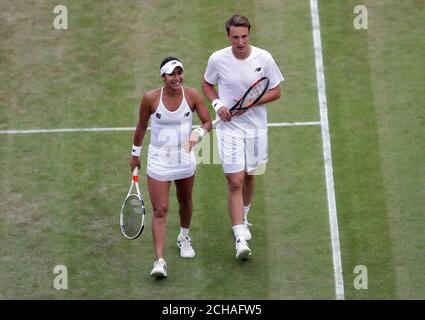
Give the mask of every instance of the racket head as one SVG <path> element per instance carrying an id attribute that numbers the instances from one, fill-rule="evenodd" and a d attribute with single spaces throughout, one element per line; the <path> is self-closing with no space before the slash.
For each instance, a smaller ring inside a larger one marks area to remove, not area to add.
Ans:
<path id="1" fill-rule="evenodd" d="M 139 237 L 143 231 L 145 222 L 145 205 L 143 199 L 140 195 L 132 193 L 132 194 L 127 195 L 122 205 L 120 216 L 120 226 L 121 232 L 125 238 L 129 240 L 133 240 Z"/>
<path id="2" fill-rule="evenodd" d="M 229 110 L 232 114 L 240 110 L 245 110 L 251 107 L 261 99 L 267 91 L 271 80 L 267 77 L 262 77 L 251 85 L 239 101 L 237 101 Z M 222 120 L 218 117 L 211 123 L 214 129 Z"/>
<path id="3" fill-rule="evenodd" d="M 251 107 L 261 99 L 267 91 L 270 83 L 269 77 L 263 77 L 254 82 L 250 87 L 245 93 L 239 102 L 230 111 L 235 112 L 239 110 L 245 110 Z"/>

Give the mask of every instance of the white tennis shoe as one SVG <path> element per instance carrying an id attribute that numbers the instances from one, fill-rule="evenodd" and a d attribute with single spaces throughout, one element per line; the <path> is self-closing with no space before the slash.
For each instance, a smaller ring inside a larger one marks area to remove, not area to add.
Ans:
<path id="1" fill-rule="evenodd" d="M 246 229 L 244 233 L 245 240 L 247 241 L 251 240 L 252 236 L 250 231 L 249 228 L 248 224 L 245 223 Z"/>
<path id="2" fill-rule="evenodd" d="M 248 245 L 247 241 L 243 238 L 239 238 L 236 242 L 236 259 L 241 260 L 247 259 L 251 254 L 251 250 Z"/>
<path id="3" fill-rule="evenodd" d="M 165 260 L 162 258 L 161 258 L 154 262 L 152 272 L 151 270 L 150 276 L 158 278 L 163 278 L 167 277 L 167 266 Z"/>
<path id="4" fill-rule="evenodd" d="M 195 256 L 195 252 L 191 245 L 191 238 L 188 236 L 179 236 L 177 239 L 177 247 L 179 248 L 180 252 L 180 256 L 183 258 L 192 258 Z"/>

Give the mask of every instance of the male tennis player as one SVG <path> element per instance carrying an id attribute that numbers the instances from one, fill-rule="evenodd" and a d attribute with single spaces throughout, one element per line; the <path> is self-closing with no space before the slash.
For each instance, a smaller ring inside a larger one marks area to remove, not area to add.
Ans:
<path id="1" fill-rule="evenodd" d="M 168 211 L 168 200 L 171 181 L 175 181 L 181 228 L 177 240 L 177 244 L 182 258 L 193 258 L 195 254 L 189 234 L 189 230 L 192 214 L 192 191 L 196 166 L 196 159 L 192 149 L 202 136 L 211 129 L 211 120 L 201 94 L 193 88 L 183 87 L 184 69 L 182 62 L 178 59 L 173 57 L 167 57 L 160 65 L 160 74 L 164 83 L 164 87 L 152 90 L 144 94 L 141 103 L 138 123 L 134 134 L 132 156 L 130 165 L 132 171 L 136 166 L 140 168 L 140 152 L 149 121 L 151 126 L 151 135 L 147 158 L 147 181 L 150 198 L 153 207 L 152 230 L 154 247 L 156 259 L 150 275 L 161 279 L 167 276 L 167 267 L 164 258 L 164 246 L 166 234 L 166 222 Z M 202 127 L 192 130 L 192 112 L 196 112 L 202 123 Z"/>
<path id="2" fill-rule="evenodd" d="M 255 176 L 264 172 L 268 156 L 267 131 L 267 112 L 265 104 L 279 99 L 281 95 L 280 84 L 284 79 L 271 54 L 265 50 L 253 46 L 249 44 L 251 24 L 246 17 L 239 15 L 234 15 L 225 24 L 228 39 L 231 45 L 212 54 L 209 58 L 202 85 L 203 92 L 210 101 L 217 114 L 223 121 L 218 125 L 216 129 L 219 154 L 223 169 L 227 179 L 228 191 L 228 204 L 234 236 L 236 241 L 236 258 L 240 260 L 247 258 L 252 254 L 247 242 L 251 239 L 250 226 L 247 218 L 253 197 L 255 182 Z M 239 111 L 232 116 L 228 109 L 240 99 L 253 82 L 265 76 L 270 79 L 269 89 L 256 105 L 246 111 Z M 218 83 L 218 94 L 215 87 Z"/>

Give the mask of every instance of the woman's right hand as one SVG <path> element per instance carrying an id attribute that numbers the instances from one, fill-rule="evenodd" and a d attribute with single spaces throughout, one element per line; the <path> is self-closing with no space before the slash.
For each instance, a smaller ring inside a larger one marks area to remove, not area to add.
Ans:
<path id="1" fill-rule="evenodd" d="M 134 168 L 137 167 L 140 169 L 141 165 L 140 167 L 140 157 L 132 156 L 130 162 L 131 173 L 132 171 L 133 173 Z"/>

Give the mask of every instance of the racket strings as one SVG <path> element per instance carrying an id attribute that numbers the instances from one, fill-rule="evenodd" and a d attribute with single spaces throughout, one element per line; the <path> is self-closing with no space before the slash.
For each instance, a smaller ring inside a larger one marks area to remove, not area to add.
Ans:
<path id="1" fill-rule="evenodd" d="M 262 95 L 265 89 L 266 89 L 267 81 L 261 81 L 258 83 L 253 87 L 251 89 L 244 100 L 242 106 L 241 105 L 242 108 L 246 107 L 254 102 L 258 97 Z"/>
<path id="2" fill-rule="evenodd" d="M 142 224 L 143 214 L 143 206 L 138 198 L 129 198 L 124 205 L 123 212 L 123 216 L 122 227 L 124 232 L 127 236 L 132 237 L 136 236 L 140 230 Z"/>

